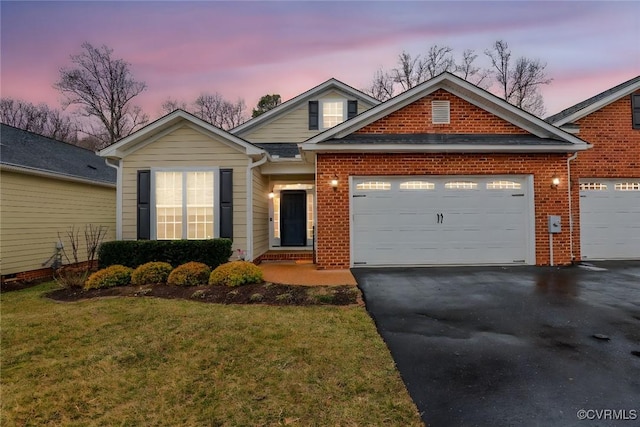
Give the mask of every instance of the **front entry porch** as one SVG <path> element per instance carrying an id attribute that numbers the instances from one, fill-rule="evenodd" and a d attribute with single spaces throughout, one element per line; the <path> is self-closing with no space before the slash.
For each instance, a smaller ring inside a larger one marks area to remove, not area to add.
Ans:
<path id="1" fill-rule="evenodd" d="M 315 186 L 313 182 L 280 182 L 272 184 L 272 189 L 269 195 L 269 215 L 270 250 L 281 252 L 282 259 L 289 259 L 285 253 L 298 254 L 302 251 L 311 254 L 308 259 L 313 259 L 314 225 L 315 214 L 314 197 Z"/>

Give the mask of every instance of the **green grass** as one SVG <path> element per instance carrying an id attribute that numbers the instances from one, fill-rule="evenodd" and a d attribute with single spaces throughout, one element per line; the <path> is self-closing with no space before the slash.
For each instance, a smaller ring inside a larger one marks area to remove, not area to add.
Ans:
<path id="1" fill-rule="evenodd" d="M 43 297 L 44 292 L 56 286 L 51 283 L 1 295 L 1 426 L 52 425 L 77 426 L 263 426 L 283 425 L 306 426 L 417 426 L 422 425 L 385 345 L 377 333 L 374 324 L 362 307 L 313 307 L 229 306 L 188 301 L 147 298 L 114 298 L 59 304 Z"/>

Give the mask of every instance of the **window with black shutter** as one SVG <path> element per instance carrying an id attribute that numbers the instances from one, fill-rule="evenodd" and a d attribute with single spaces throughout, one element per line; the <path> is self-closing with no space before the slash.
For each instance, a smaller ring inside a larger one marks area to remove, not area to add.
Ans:
<path id="1" fill-rule="evenodd" d="M 309 121 L 309 130 L 319 130 L 319 101 L 309 101 L 308 105 Z"/>
<path id="2" fill-rule="evenodd" d="M 354 117 L 358 114 L 357 109 L 358 109 L 358 105 L 357 100 L 349 100 L 348 103 L 348 112 L 347 119 L 350 119 Z"/>
<path id="3" fill-rule="evenodd" d="M 640 129 L 640 94 L 633 94 L 632 97 L 632 125 L 633 129 Z"/>
<path id="4" fill-rule="evenodd" d="M 150 182 L 151 172 L 148 170 L 139 170 L 137 173 L 137 240 L 150 240 L 150 219 L 151 211 L 150 207 L 151 186 Z"/>

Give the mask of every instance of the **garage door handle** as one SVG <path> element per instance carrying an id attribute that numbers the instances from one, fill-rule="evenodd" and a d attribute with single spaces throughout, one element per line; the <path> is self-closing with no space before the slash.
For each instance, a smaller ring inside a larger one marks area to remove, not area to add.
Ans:
<path id="1" fill-rule="evenodd" d="M 442 213 L 438 213 L 437 216 L 437 223 L 439 224 L 443 223 L 443 219 L 444 217 Z"/>

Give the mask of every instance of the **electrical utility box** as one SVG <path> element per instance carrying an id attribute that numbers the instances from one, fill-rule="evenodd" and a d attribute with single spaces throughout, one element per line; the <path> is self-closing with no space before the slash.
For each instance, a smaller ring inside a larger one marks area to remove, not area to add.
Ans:
<path id="1" fill-rule="evenodd" d="M 561 232 L 561 216 L 553 215 L 549 215 L 548 218 L 548 229 L 550 234 L 557 234 Z"/>

